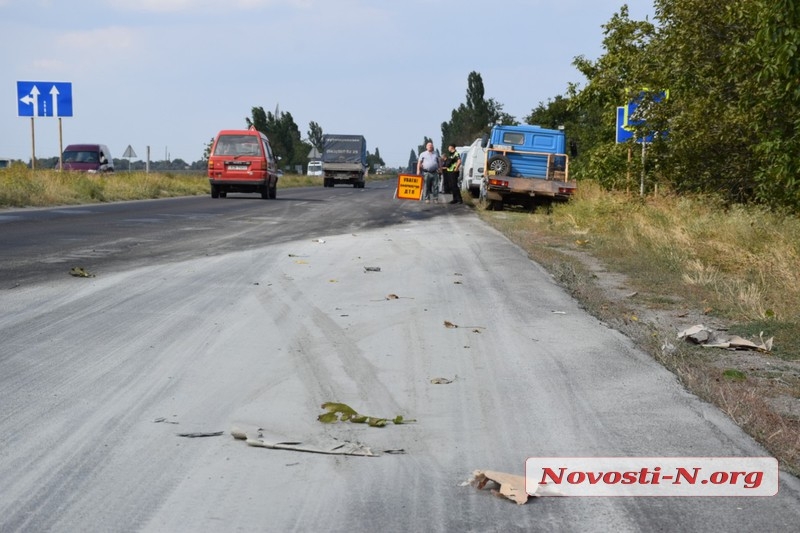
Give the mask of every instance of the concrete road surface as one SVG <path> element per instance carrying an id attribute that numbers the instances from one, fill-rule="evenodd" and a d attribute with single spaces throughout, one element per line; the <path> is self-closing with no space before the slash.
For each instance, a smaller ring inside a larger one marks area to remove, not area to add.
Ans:
<path id="1" fill-rule="evenodd" d="M 83 279 L 66 275 L 76 257 L 56 264 L 46 250 L 29 245 L 12 260 L 18 267 L 36 270 L 37 258 L 49 258 L 41 278 L 24 272 L 0 290 L 0 531 L 140 531 L 144 532 L 311 531 L 792 531 L 800 521 L 800 483 L 782 472 L 779 494 L 772 497 L 665 497 L 537 498 L 522 506 L 464 484 L 477 468 L 523 475 L 526 457 L 734 457 L 768 455 L 715 408 L 687 393 L 670 374 L 620 335 L 589 316 L 519 249 L 464 207 L 395 202 L 390 184 L 369 184 L 366 190 L 280 190 L 279 201 L 189 199 L 149 204 L 138 225 L 135 202 L 117 217 L 104 218 L 95 242 L 75 244 L 76 249 L 101 245 L 104 232 L 124 240 L 124 231 L 169 221 L 171 233 L 154 240 L 151 260 L 126 248 L 105 263 L 84 257 L 83 265 L 97 276 Z M 373 450 L 377 458 L 252 447 L 230 436 L 234 428 L 271 441 L 330 447 L 351 443 Z M 366 416 L 415 419 L 413 423 L 375 428 L 348 422 L 323 424 L 317 420 L 324 402 L 344 402 Z M 32 226 L 17 226 L 34 212 L 0 212 L 0 230 L 34 233 Z M 50 222 L 39 222 L 42 244 L 64 220 L 53 214 Z M 356 227 L 334 222 L 369 214 L 376 222 Z M 289 223 L 296 233 L 273 239 L 271 229 Z M 87 207 L 80 219 L 90 228 L 94 211 Z M 170 256 L 167 235 L 182 252 Z M 69 243 L 48 243 L 69 255 Z M 241 218 L 242 205 L 260 214 Z M 183 437 L 178 434 L 215 434 L 220 436 Z"/>

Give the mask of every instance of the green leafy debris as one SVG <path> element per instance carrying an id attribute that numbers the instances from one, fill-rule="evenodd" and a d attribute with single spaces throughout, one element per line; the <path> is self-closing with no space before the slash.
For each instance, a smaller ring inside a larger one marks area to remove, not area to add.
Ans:
<path id="1" fill-rule="evenodd" d="M 366 424 L 372 427 L 384 427 L 390 422 L 385 418 L 373 417 L 360 414 L 346 404 L 335 402 L 325 402 L 320 407 L 326 411 L 318 416 L 318 421 L 325 423 L 348 422 Z M 398 415 L 390 421 L 396 425 L 403 424 L 416 421 L 411 419 L 406 420 L 402 415 Z"/>

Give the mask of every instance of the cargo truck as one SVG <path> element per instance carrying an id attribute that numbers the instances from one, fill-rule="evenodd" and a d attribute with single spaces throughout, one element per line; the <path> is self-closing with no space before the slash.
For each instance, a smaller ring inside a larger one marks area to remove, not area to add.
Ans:
<path id="1" fill-rule="evenodd" d="M 324 187 L 333 187 L 338 183 L 352 184 L 354 188 L 364 188 L 367 169 L 367 149 L 365 137 L 359 135 L 324 134 L 323 139 L 323 150 L 322 159 L 323 181 Z"/>
<path id="2" fill-rule="evenodd" d="M 554 201 L 567 201 L 576 189 L 576 182 L 569 179 L 569 156 L 565 153 L 566 143 L 564 131 L 542 128 L 538 126 L 522 125 L 520 126 L 494 126 L 489 136 L 483 138 L 482 145 L 486 148 L 485 161 L 485 177 L 481 189 L 481 198 L 489 208 L 500 210 L 507 204 L 521 205 L 531 209 L 538 204 L 548 204 Z"/>

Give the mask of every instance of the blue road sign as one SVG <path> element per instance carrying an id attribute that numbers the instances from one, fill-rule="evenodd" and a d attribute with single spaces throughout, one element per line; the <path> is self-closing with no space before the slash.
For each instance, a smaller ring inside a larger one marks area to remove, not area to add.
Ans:
<path id="1" fill-rule="evenodd" d="M 626 122 L 627 117 L 626 113 L 626 109 L 623 105 L 617 108 L 616 129 L 616 142 L 621 143 L 626 141 L 634 136 L 633 131 L 628 126 Z"/>
<path id="2" fill-rule="evenodd" d="M 646 130 L 646 120 L 640 118 L 634 120 L 632 118 L 645 96 L 645 91 L 642 91 L 633 101 L 622 107 L 617 107 L 617 142 L 623 142 L 633 136 L 637 130 Z M 669 91 L 662 91 L 653 95 L 652 102 L 657 103 L 669 98 Z M 654 132 L 648 131 L 645 136 L 644 142 L 649 143 L 653 142 L 655 136 Z M 632 133 L 620 140 L 620 130 L 625 130 Z M 640 144 L 643 140 L 641 135 L 634 140 Z M 622 117 L 619 116 L 622 111 Z"/>
<path id="3" fill-rule="evenodd" d="M 25 117 L 73 117 L 72 100 L 72 84 L 68 82 L 45 82 L 17 81 L 18 116 Z"/>

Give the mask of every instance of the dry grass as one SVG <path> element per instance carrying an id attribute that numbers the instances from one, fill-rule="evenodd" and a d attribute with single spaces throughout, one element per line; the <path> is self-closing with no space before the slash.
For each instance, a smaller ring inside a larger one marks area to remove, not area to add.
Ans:
<path id="1" fill-rule="evenodd" d="M 0 170 L 0 207 L 34 207 L 91 203 L 201 195 L 209 194 L 210 190 L 207 175 L 201 171 L 188 173 L 138 172 L 119 172 L 108 174 L 93 174 L 74 172 L 61 172 L 53 170 L 31 170 L 23 165 L 16 165 L 8 169 Z M 280 177 L 278 188 L 322 186 L 322 178 L 290 174 Z M 376 179 L 371 176 L 367 179 Z"/>
<path id="2" fill-rule="evenodd" d="M 800 474 L 800 268 L 800 219 L 746 206 L 726 207 L 711 198 L 663 196 L 646 198 L 604 191 L 590 183 L 583 183 L 576 198 L 568 204 L 556 205 L 550 212 L 530 214 L 509 210 L 499 213 L 481 210 L 480 215 L 528 251 L 532 258 L 545 266 L 592 313 L 624 332 L 681 379 L 688 389 L 717 406 L 770 451 L 790 471 Z M 770 354 L 714 351 L 676 341 L 677 330 L 702 322 L 751 339 L 774 336 L 775 346 Z"/>
<path id="3" fill-rule="evenodd" d="M 73 172 L 61 172 L 53 170 L 30 170 L 22 166 L 16 166 L 0 172 L 0 207 L 18 207 L 64 205 L 144 199 L 207 194 L 209 189 L 207 178 L 201 174 L 185 174 L 130 172 L 120 172 L 108 174 L 93 174 Z"/>

